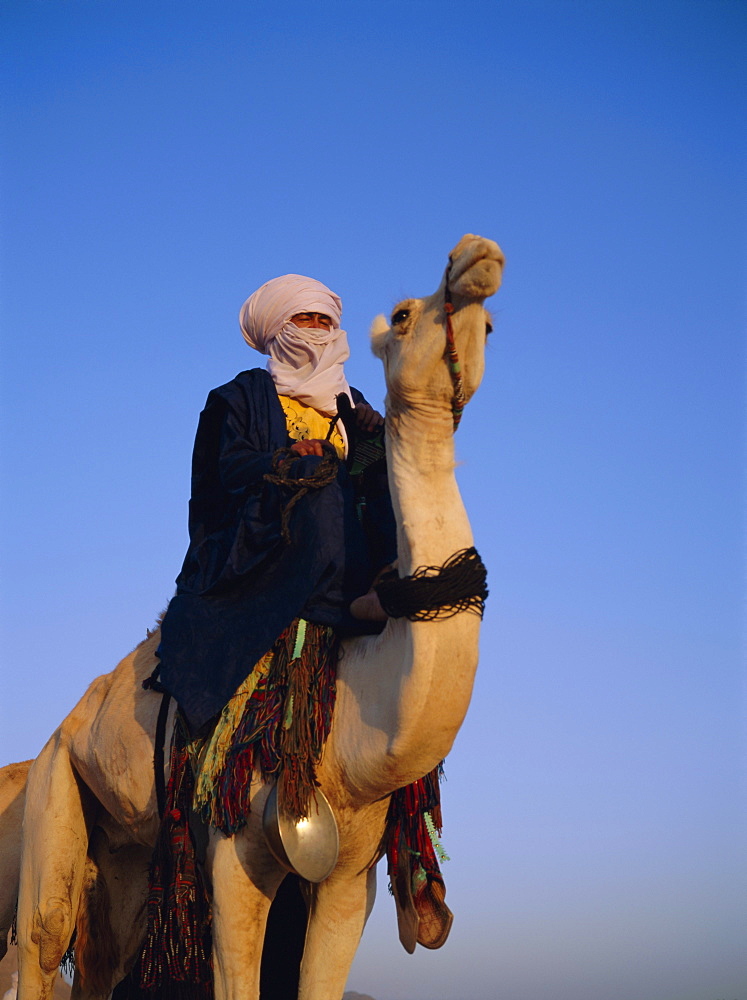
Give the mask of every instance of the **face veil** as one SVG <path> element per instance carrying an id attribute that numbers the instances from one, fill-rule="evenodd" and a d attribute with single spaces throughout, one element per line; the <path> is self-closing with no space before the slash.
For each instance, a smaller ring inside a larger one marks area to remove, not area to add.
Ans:
<path id="1" fill-rule="evenodd" d="M 342 304 L 340 298 L 320 281 L 300 275 L 290 274 L 269 280 L 247 299 L 238 316 L 243 337 L 253 349 L 270 356 L 267 367 L 279 394 L 291 396 L 301 402 L 331 415 L 336 413 L 335 395 L 343 392 L 350 396 L 350 390 L 344 371 L 344 362 L 349 356 L 347 335 L 340 327 Z M 290 318 L 302 312 L 318 312 L 329 316 L 332 321 L 332 329 L 300 328 Z"/>

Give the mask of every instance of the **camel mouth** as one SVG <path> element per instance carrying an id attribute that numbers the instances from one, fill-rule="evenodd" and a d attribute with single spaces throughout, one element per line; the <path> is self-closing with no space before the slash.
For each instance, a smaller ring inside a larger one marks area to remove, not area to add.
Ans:
<path id="1" fill-rule="evenodd" d="M 483 253 L 468 262 L 463 273 L 466 273 L 474 267 L 476 267 L 486 262 L 495 263 L 501 270 L 505 263 L 505 258 L 502 252 L 495 243 L 492 247 L 488 246 Z"/>
<path id="2" fill-rule="evenodd" d="M 453 293 L 469 298 L 485 298 L 495 293 L 500 286 L 505 259 L 503 252 L 495 241 L 477 237 L 468 241 L 462 252 L 454 256 L 449 280 Z"/>

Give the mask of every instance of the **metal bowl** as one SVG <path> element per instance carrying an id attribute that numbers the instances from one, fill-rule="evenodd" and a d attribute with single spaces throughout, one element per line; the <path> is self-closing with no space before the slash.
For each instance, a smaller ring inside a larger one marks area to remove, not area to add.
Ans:
<path id="1" fill-rule="evenodd" d="M 263 831 L 270 851 L 279 863 L 302 878 L 313 883 L 321 882 L 328 877 L 336 865 L 339 853 L 339 835 L 336 821 L 328 801 L 320 789 L 316 789 L 311 800 L 308 817 L 297 821 L 292 820 L 283 811 L 279 799 L 278 788 L 276 783 L 271 789 L 266 801 L 263 814 Z"/>

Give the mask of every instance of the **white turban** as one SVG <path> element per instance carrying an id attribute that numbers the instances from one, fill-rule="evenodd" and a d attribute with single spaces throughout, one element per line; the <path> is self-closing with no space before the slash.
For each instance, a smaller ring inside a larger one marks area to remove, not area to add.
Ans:
<path id="1" fill-rule="evenodd" d="M 322 283 L 314 279 L 294 274 L 290 274 L 267 281 L 246 300 L 238 316 L 244 340 L 254 349 L 270 356 L 267 367 L 279 394 L 290 396 L 331 415 L 337 412 L 335 396 L 343 392 L 351 394 L 342 366 L 349 355 L 346 332 L 339 328 L 342 306 L 340 298 Z M 314 312 L 328 315 L 332 321 L 332 329 L 300 328 L 291 322 L 291 317 L 302 312 Z"/>

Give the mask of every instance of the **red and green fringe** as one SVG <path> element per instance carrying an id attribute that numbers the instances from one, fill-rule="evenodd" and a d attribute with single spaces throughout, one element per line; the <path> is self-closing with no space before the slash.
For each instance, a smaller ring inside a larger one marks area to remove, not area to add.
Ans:
<path id="1" fill-rule="evenodd" d="M 277 781 L 284 810 L 294 821 L 307 816 L 313 791 L 318 785 L 316 770 L 331 726 L 336 692 L 336 673 L 340 643 L 331 627 L 296 620 L 280 636 L 273 647 L 268 673 L 260 679 L 246 705 L 221 771 L 215 776 L 211 800 L 202 810 L 204 818 L 226 834 L 233 834 L 243 827 L 249 814 L 252 776 L 258 771 L 265 782 Z"/>
<path id="2" fill-rule="evenodd" d="M 147 908 L 148 927 L 146 941 L 139 960 L 140 988 L 160 1000 L 211 1000 L 213 993 L 211 950 L 211 913 L 202 870 L 197 862 L 195 844 L 189 825 L 189 816 L 194 785 L 185 732 L 177 718 L 171 750 L 170 776 L 166 791 L 166 805 L 150 869 Z"/>
<path id="3" fill-rule="evenodd" d="M 423 909 L 427 897 L 435 891 L 442 897 L 443 881 L 438 860 L 448 860 L 439 841 L 442 828 L 442 818 L 440 800 L 440 779 L 443 774 L 443 761 L 437 767 L 420 779 L 394 792 L 390 801 L 385 838 L 390 887 L 396 877 L 403 854 L 407 856 L 413 900 L 419 911 Z"/>

